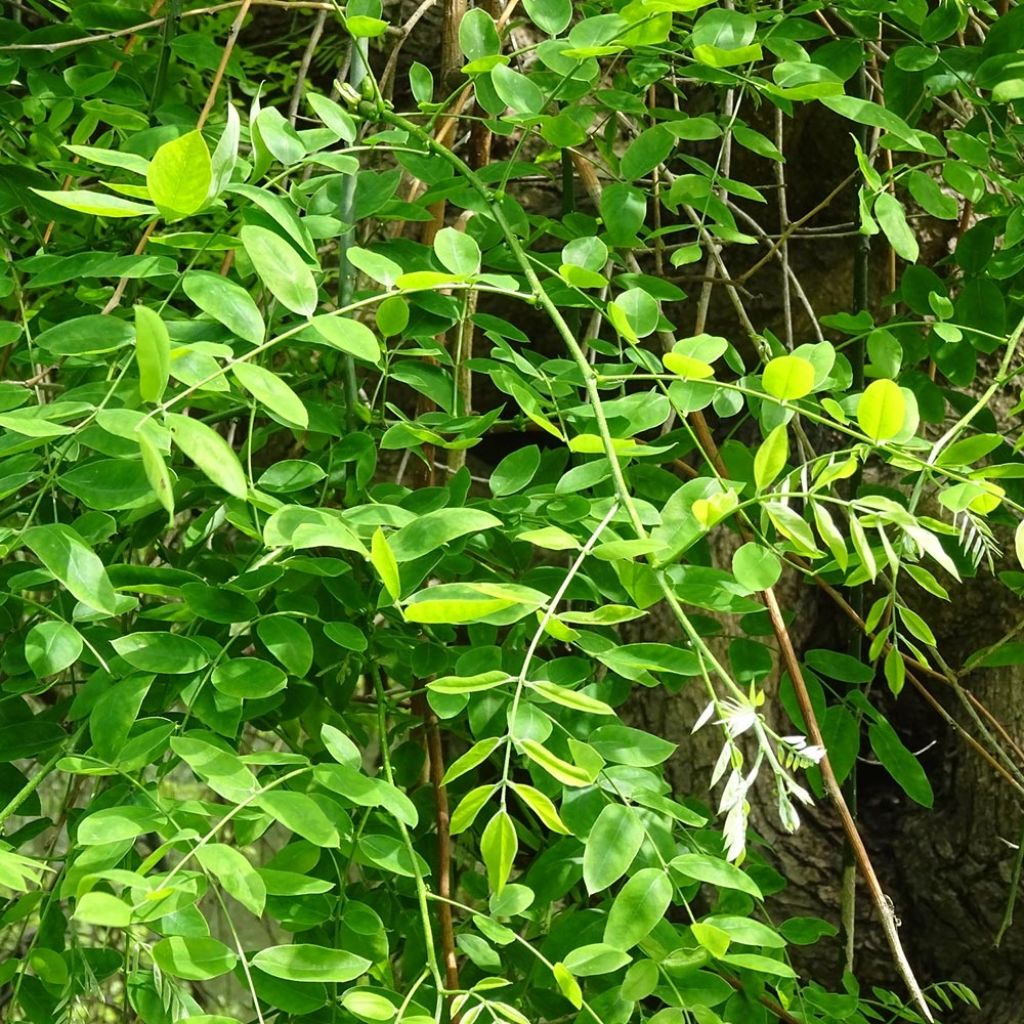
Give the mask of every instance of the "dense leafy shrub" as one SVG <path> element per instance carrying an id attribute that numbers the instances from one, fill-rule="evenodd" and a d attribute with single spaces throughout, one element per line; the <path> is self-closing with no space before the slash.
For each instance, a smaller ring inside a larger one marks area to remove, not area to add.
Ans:
<path id="1" fill-rule="evenodd" d="M 1016 375 L 1023 233 L 1017 105 L 1024 18 L 956 0 L 712 5 L 705 0 L 529 1 L 496 19 L 481 6 L 461 17 L 455 86 L 444 67 L 401 61 L 395 102 L 382 68 L 403 37 L 373 3 L 287 5 L 317 24 L 304 59 L 278 56 L 283 90 L 234 39 L 250 4 L 163 13 L 75 1 L 66 6 L 20 3 L 0 26 L 4 158 L 0 199 L 8 264 L 0 279 L 0 459 L 3 673 L 0 707 L 0 869 L 3 1011 L 12 1020 L 261 1021 L 563 1020 L 688 1022 L 920 1020 L 928 1011 L 907 967 L 910 1000 L 847 980 L 838 994 L 796 976 L 788 951 L 834 930 L 818 919 L 772 920 L 762 902 L 785 883 L 747 831 L 755 791 L 790 830 L 811 793 L 835 801 L 864 741 L 913 801 L 931 804 L 929 780 L 886 717 L 878 691 L 954 675 L 916 603 L 989 569 L 1021 511 L 1021 462 L 991 408 Z M 861 300 L 775 333 L 744 311 L 741 268 L 778 262 L 787 302 L 801 296 L 788 256 L 786 125 L 810 107 L 847 120 L 858 167 L 856 228 L 906 261 L 884 305 Z M 720 738 L 713 797 L 671 793 L 660 772 L 675 745 L 626 724 L 622 709 L 644 686 L 706 690 L 702 727 Z M 861 654 L 817 648 L 798 663 L 772 590 L 784 569 L 823 584 L 864 632 Z M 323 29 L 349 54 L 333 99 L 306 77 Z M 952 255 L 925 267 L 911 223 L 957 227 Z M 736 338 L 704 331 L 710 281 L 738 304 Z M 668 604 L 678 632 L 634 642 L 650 609 Z M 927 989 L 932 1008 L 974 996 L 953 983 Z M 537 198 L 538 181 L 562 192 L 554 210 Z M 895 928 L 876 881 L 872 890 L 898 953 Z M 732 532 L 737 550 L 724 563 L 714 540 Z M 1011 644 L 978 658 L 1017 656 Z"/>

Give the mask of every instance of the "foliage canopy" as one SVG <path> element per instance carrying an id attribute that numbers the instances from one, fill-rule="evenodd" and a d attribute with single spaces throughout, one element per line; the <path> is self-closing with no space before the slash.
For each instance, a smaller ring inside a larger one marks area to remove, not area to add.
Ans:
<path id="1" fill-rule="evenodd" d="M 747 828 L 752 802 L 769 798 L 785 828 L 796 830 L 800 803 L 837 793 L 864 746 L 918 805 L 933 803 L 928 776 L 886 716 L 885 692 L 957 675 L 938 658 L 921 594 L 942 598 L 993 566 L 1024 508 L 1006 395 L 1017 373 L 1024 239 L 1019 115 L 1024 12 L 950 0 L 747 3 L 533 0 L 460 18 L 456 69 L 398 58 L 402 20 L 372 1 L 285 4 L 311 33 L 305 57 L 271 63 L 235 38 L 250 3 L 145 14 L 130 3 L 25 3 L 0 22 L 0 208 L 7 265 L 0 278 L 0 500 L 2 691 L 0 698 L 0 976 L 11 1021 L 101 1020 L 127 1006 L 144 1024 L 433 1020 L 681 1022 L 915 1020 L 974 995 L 955 981 L 900 995 L 846 981 L 838 993 L 796 975 L 789 952 L 835 931 L 820 919 L 773 920 L 764 901 L 786 883 Z M 845 121 L 854 175 L 829 197 L 856 194 L 853 234 L 893 254 L 891 287 L 816 316 L 790 263 L 791 239 L 819 210 L 788 220 L 787 125 L 825 112 Z M 661 771 L 676 745 L 630 725 L 626 702 L 643 687 L 706 689 L 701 727 L 720 736 L 714 800 L 671 792 Z M 863 630 L 863 644 L 794 656 L 772 590 L 784 569 L 825 585 Z M 777 263 L 787 308 L 781 331 L 746 311 L 744 280 Z M 308 71 L 324 31 L 348 66 L 334 91 Z M 735 338 L 705 330 L 712 282 L 736 305 Z M 948 223 L 954 243 L 939 261 L 921 259 L 922 241 Z M 667 604 L 677 635 L 652 638 L 646 616 Z M 1012 635 L 975 662 L 1021 657 Z M 1003 567 L 1002 582 L 1020 594 L 1024 573 Z M 473 449 L 505 455 L 470 470 Z"/>

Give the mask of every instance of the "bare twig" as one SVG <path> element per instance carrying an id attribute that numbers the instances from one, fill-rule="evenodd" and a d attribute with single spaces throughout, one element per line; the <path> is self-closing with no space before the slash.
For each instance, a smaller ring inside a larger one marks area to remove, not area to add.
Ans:
<path id="1" fill-rule="evenodd" d="M 163 17 L 153 19 L 125 28 L 83 37 L 46 43 L 17 43 L 0 46 L 0 52 L 34 51 L 45 52 L 54 52 L 71 47 L 92 44 L 135 35 L 152 28 L 162 27 L 167 18 Z M 181 18 L 206 16 L 241 7 L 260 6 L 331 11 L 335 9 L 334 5 L 316 0 L 247 0 L 226 0 L 226 2 L 207 7 L 187 10 L 181 13 Z"/>
<path id="2" fill-rule="evenodd" d="M 839 817 L 845 836 L 851 847 L 859 870 L 867 886 L 897 969 L 915 1004 L 927 1021 L 934 1021 L 933 1016 L 902 946 L 892 902 L 883 890 L 875 872 L 870 858 L 833 771 L 817 719 L 793 645 L 773 590 L 769 588 L 762 595 L 779 645 L 783 661 L 792 683 L 811 741 L 824 752 L 819 765 L 824 786 L 831 802 Z"/>
<path id="3" fill-rule="evenodd" d="M 325 27 L 327 10 L 320 10 L 315 20 L 297 72 L 296 79 L 288 109 L 288 120 L 295 127 L 298 111 L 309 69 Z"/>

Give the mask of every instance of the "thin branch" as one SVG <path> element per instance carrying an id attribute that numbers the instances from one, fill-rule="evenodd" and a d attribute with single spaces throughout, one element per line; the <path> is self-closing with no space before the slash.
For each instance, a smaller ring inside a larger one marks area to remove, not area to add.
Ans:
<path id="1" fill-rule="evenodd" d="M 98 43 L 137 34 L 149 29 L 160 27 L 166 22 L 166 17 L 152 19 L 127 28 L 66 40 L 44 43 L 17 43 L 0 46 L 0 52 L 29 51 L 54 52 L 67 48 Z M 188 10 L 181 13 L 182 18 L 210 15 L 241 7 L 260 6 L 331 11 L 335 9 L 334 5 L 316 0 L 226 0 L 226 2 L 207 7 Z"/>
<path id="2" fill-rule="evenodd" d="M 223 49 L 220 61 L 217 68 L 203 108 L 198 118 L 196 128 L 200 131 L 204 126 L 215 104 L 222 80 L 242 26 L 250 8 L 255 0 L 243 0 L 234 21 L 228 31 L 228 37 Z"/>
<path id="3" fill-rule="evenodd" d="M 762 595 L 779 645 L 783 661 L 792 683 L 810 738 L 824 753 L 819 764 L 822 780 L 831 802 L 839 817 L 845 836 L 851 847 L 860 872 L 866 884 L 898 971 L 919 1010 L 928 1021 L 935 1021 L 902 946 L 892 902 L 884 892 L 832 768 L 817 719 L 791 639 L 773 590 L 769 587 Z"/>
<path id="4" fill-rule="evenodd" d="M 421 693 L 414 698 L 414 708 L 423 718 L 429 763 L 430 777 L 435 799 L 438 860 L 438 894 L 441 899 L 437 908 L 441 926 L 442 955 L 448 989 L 454 991 L 461 989 L 454 931 L 451 898 L 451 867 L 450 812 L 446 788 L 443 782 L 445 767 L 442 742 L 437 717 Z"/>
<path id="5" fill-rule="evenodd" d="M 288 119 L 294 128 L 297 118 L 298 110 L 309 69 L 325 27 L 328 10 L 320 10 L 317 15 L 306 47 L 297 72 L 296 79 L 288 109 Z"/>

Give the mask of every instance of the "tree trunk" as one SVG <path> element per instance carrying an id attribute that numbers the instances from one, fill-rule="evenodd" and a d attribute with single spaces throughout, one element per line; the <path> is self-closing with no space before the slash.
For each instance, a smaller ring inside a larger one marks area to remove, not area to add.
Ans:
<path id="1" fill-rule="evenodd" d="M 858 773 L 860 828 L 882 885 L 895 907 L 907 952 L 922 984 L 954 980 L 970 985 L 983 1004 L 981 1013 L 959 1006 L 941 1017 L 947 1022 L 1013 1024 L 1024 1021 L 1024 978 L 1013 969 L 1024 953 L 1024 925 L 1015 922 L 1007 931 L 998 950 L 993 945 L 1009 895 L 1015 851 L 1009 844 L 1020 842 L 1022 818 L 1011 788 L 910 689 L 885 709 L 908 747 L 916 751 L 927 748 L 921 759 L 935 790 L 935 807 L 928 811 L 909 800 L 883 769 L 872 762 L 867 744 Z M 802 827 L 793 835 L 780 829 L 769 785 L 763 785 L 754 801 L 752 824 L 762 840 L 757 850 L 789 880 L 785 890 L 771 898 L 768 911 L 776 922 L 791 916 L 819 916 L 839 926 L 844 839 L 836 817 L 824 796 L 802 814 Z M 680 745 L 668 767 L 676 794 L 704 794 L 720 749 L 719 734 L 707 726 L 691 736 L 691 727 L 707 701 L 697 679 L 676 696 L 661 690 L 641 691 L 632 714 L 643 727 Z M 924 609 L 948 664 L 959 665 L 972 652 L 1002 636 L 1015 619 L 1014 598 L 991 575 L 981 575 L 957 591 L 953 602 Z M 826 646 L 843 647 L 846 624 L 825 595 L 795 578 L 784 578 L 779 588 L 780 603 L 792 616 L 791 631 L 798 650 Z M 862 886 L 858 884 L 854 966 L 863 990 L 878 984 L 903 994 L 884 939 Z M 965 682 L 1014 738 L 1024 735 L 1024 675 L 1019 668 L 975 671 Z M 838 937 L 793 950 L 798 969 L 828 985 L 839 983 L 844 953 Z M 976 730 L 950 688 L 933 682 L 950 713 L 974 734 Z M 784 732 L 792 731 L 777 701 L 777 678 L 768 684 L 768 716 Z M 644 639 L 678 640 L 676 625 L 662 616 L 657 637 L 648 626 Z M 728 552 L 718 552 L 715 562 L 728 566 Z"/>

